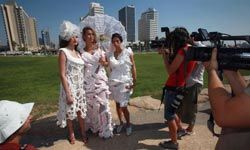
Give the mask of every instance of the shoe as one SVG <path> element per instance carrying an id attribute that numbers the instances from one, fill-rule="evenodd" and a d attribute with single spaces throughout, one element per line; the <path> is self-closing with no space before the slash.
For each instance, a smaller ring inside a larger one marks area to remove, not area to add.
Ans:
<path id="1" fill-rule="evenodd" d="M 187 133 L 187 135 L 195 135 L 195 132 L 193 131 L 186 131 Z"/>
<path id="2" fill-rule="evenodd" d="M 121 132 L 123 128 L 123 124 L 121 124 L 117 126 L 116 131 L 117 133 L 121 133 Z"/>
<path id="3" fill-rule="evenodd" d="M 87 144 L 88 142 L 88 137 L 83 137 L 82 140 L 84 144 Z"/>
<path id="4" fill-rule="evenodd" d="M 126 128 L 126 135 L 129 136 L 132 134 L 132 126 L 130 124 L 130 126 Z"/>
<path id="5" fill-rule="evenodd" d="M 167 149 L 178 150 L 179 148 L 179 144 L 177 143 L 175 143 L 170 140 L 171 141 L 164 141 L 159 143 L 159 147 L 160 146 L 165 149 Z"/>
<path id="6" fill-rule="evenodd" d="M 82 142 L 85 144 L 89 143 L 88 142 L 88 137 L 86 133 L 82 133 Z"/>
<path id="7" fill-rule="evenodd" d="M 177 131 L 177 138 L 180 139 L 182 139 L 180 138 L 188 134 L 186 130 L 184 129 Z"/>

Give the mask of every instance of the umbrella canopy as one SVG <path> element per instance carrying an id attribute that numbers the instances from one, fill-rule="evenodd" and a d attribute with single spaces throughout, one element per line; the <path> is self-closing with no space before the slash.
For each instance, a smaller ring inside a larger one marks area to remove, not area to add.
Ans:
<path id="1" fill-rule="evenodd" d="M 96 31 L 97 37 L 97 41 L 102 49 L 106 51 L 110 49 L 111 40 L 112 34 L 117 33 L 118 33 L 122 36 L 123 40 L 123 43 L 126 44 L 127 40 L 127 32 L 126 32 L 124 27 L 121 23 L 121 22 L 117 20 L 113 17 L 106 15 L 101 14 L 97 14 L 94 16 L 88 16 L 83 20 L 79 24 L 81 32 L 84 27 L 88 26 L 92 28 Z M 84 46 L 84 41 L 82 46 Z"/>

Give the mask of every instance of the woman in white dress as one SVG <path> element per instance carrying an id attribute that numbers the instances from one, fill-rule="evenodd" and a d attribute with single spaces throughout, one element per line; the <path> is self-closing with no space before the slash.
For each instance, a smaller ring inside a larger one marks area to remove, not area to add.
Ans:
<path id="1" fill-rule="evenodd" d="M 113 133 L 112 118 L 109 105 L 109 96 L 110 92 L 107 84 L 108 80 L 104 66 L 106 66 L 107 62 L 105 58 L 105 53 L 101 49 L 97 47 L 96 40 L 96 34 L 93 29 L 89 27 L 85 27 L 82 31 L 82 36 L 84 43 L 85 41 L 85 46 L 82 54 L 82 58 L 85 63 L 85 71 L 84 78 L 85 76 L 84 88 L 86 92 L 87 104 L 87 109 L 88 109 L 86 121 L 86 127 L 92 131 L 92 132 L 97 134 L 101 137 L 106 139 L 112 137 Z"/>
<path id="2" fill-rule="evenodd" d="M 76 49 L 78 42 L 79 28 L 75 25 L 65 20 L 60 27 L 61 32 L 60 33 L 60 40 L 59 59 L 58 57 L 59 65 L 59 71 L 61 82 L 60 89 L 59 106 L 59 110 L 57 116 L 57 125 L 63 128 L 67 126 L 68 127 L 70 144 L 75 144 L 75 139 L 72 121 L 77 118 L 79 123 L 81 133 L 83 142 L 85 143 L 87 142 L 87 138 L 84 126 L 84 119 L 86 116 L 87 107 L 85 93 L 84 88 L 84 62 L 81 58 L 80 53 Z"/>
<path id="3" fill-rule="evenodd" d="M 115 100 L 116 104 L 116 108 L 118 116 L 120 123 L 117 128 L 117 132 L 120 133 L 123 127 L 127 127 L 126 128 L 126 133 L 127 135 L 131 135 L 132 131 L 132 127 L 130 123 L 130 117 L 129 112 L 127 106 L 131 95 L 135 86 L 136 80 L 136 68 L 135 64 L 132 50 L 129 48 L 123 48 L 122 44 L 123 40 L 121 35 L 117 33 L 116 33 L 112 35 L 112 45 L 114 50 L 110 52 L 107 56 L 109 64 L 111 71 L 109 79 L 109 83 L 111 94 L 111 99 Z M 126 121 L 126 126 L 124 126 L 122 119 L 123 114 Z"/>

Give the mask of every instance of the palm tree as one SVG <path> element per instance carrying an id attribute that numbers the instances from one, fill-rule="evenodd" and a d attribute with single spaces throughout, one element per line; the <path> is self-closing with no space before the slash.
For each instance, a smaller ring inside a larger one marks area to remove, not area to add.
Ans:
<path id="1" fill-rule="evenodd" d="M 17 45 L 18 45 L 15 41 L 11 41 L 13 42 L 11 43 L 14 50 L 15 50 Z"/>

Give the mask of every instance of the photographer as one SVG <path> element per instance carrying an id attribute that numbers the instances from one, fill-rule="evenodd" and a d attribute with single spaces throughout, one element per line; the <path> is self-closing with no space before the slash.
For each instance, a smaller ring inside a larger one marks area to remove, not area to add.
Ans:
<path id="1" fill-rule="evenodd" d="M 211 105 L 212 110 L 216 123 L 222 128 L 222 132 L 220 136 L 217 144 L 215 149 L 248 149 L 250 145 L 250 102 L 250 86 L 247 87 L 245 82 L 243 78 L 239 72 L 233 71 L 224 70 L 224 73 L 228 80 L 235 95 L 234 97 L 231 97 L 230 93 L 227 92 L 219 78 L 217 74 L 218 65 L 217 60 L 217 49 L 213 49 L 211 59 L 209 64 L 205 64 L 208 72 L 208 86 L 209 98 Z"/>
<path id="2" fill-rule="evenodd" d="M 170 38 L 170 50 L 174 50 L 170 53 L 169 50 L 164 50 L 163 48 L 159 49 L 159 53 L 162 54 L 164 62 L 165 67 L 169 76 L 167 81 L 165 85 L 166 87 L 164 102 L 165 106 L 164 111 L 164 117 L 167 121 L 171 140 L 169 141 L 164 141 L 158 144 L 162 147 L 165 148 L 173 149 L 177 149 L 179 148 L 177 140 L 177 131 L 179 131 L 183 130 L 182 126 L 181 125 L 179 117 L 176 115 L 176 111 L 180 103 L 180 99 L 184 97 L 183 96 L 182 90 L 178 90 L 184 88 L 186 83 L 185 82 L 186 78 L 189 76 L 192 71 L 196 62 L 192 61 L 185 63 L 184 64 L 185 54 L 188 48 L 188 44 L 190 40 L 189 34 L 185 28 L 180 27 L 171 32 L 169 36 Z M 174 59 L 170 63 L 170 57 Z"/>
<path id="3" fill-rule="evenodd" d="M 190 76 L 186 81 L 186 93 L 183 99 L 179 109 L 178 112 L 178 114 L 182 122 L 189 124 L 184 133 L 185 135 L 185 133 L 189 135 L 195 134 L 194 133 L 193 129 L 195 124 L 197 111 L 198 96 L 202 89 L 203 83 L 203 77 L 205 68 L 204 67 L 202 62 L 198 61 L 195 66 Z M 190 36 L 192 40 L 192 45 L 194 45 L 200 47 L 205 47 L 205 45 L 200 41 L 196 41 L 198 33 L 194 32 L 190 35 Z"/>

